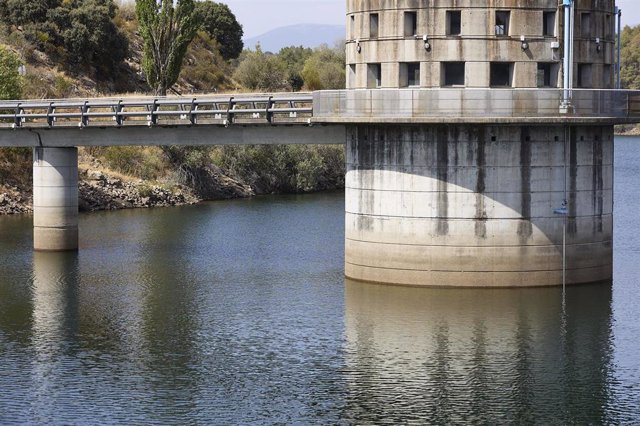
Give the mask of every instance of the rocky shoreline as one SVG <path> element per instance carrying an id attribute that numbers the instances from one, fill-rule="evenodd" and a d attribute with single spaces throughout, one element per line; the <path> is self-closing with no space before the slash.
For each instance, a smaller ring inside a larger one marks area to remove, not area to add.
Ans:
<path id="1" fill-rule="evenodd" d="M 180 185 L 164 185 L 144 181 L 139 179 L 129 181 L 97 170 L 81 169 L 79 179 L 79 211 L 84 212 L 138 208 L 164 207 L 196 204 L 204 200 L 239 198 L 255 195 L 250 188 L 224 176 L 212 175 L 212 185 L 205 197 L 197 195 L 191 188 Z M 0 215 L 29 214 L 33 212 L 33 201 L 31 188 L 21 188 L 14 186 L 0 185 Z"/>

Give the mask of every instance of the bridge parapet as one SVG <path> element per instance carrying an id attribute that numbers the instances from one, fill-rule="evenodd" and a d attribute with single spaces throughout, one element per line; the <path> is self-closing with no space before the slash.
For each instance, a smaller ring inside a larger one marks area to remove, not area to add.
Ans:
<path id="1" fill-rule="evenodd" d="M 447 88 L 443 89 L 391 89 L 320 91 L 313 93 L 313 121 L 319 123 L 508 123 L 573 123 L 616 124 L 640 122 L 640 91 L 610 90 L 572 90 L 572 111 L 563 113 L 560 108 L 564 91 L 556 89 L 489 89 Z"/>
<path id="2" fill-rule="evenodd" d="M 19 101 L 0 101 L 0 128 L 50 128 L 124 126 L 228 125 L 235 124 L 307 124 L 312 114 L 312 95 L 308 93 L 294 94 L 255 94 L 193 98 L 140 98 Z"/>

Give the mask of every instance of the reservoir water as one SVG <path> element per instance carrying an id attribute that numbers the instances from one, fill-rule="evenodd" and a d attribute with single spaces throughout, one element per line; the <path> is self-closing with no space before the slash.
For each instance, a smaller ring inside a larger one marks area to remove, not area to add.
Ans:
<path id="1" fill-rule="evenodd" d="M 615 204 L 615 267 L 613 283 L 568 288 L 564 305 L 561 289 L 492 290 L 451 290 L 390 287 L 347 281 L 343 276 L 344 193 L 297 196 L 271 196 L 245 200 L 205 203 L 197 206 L 87 214 L 80 220 L 81 250 L 76 254 L 32 253 L 31 217 L 0 217 L 0 424 L 329 424 L 432 423 L 640 424 L 640 196 L 640 138 L 616 139 Z"/>

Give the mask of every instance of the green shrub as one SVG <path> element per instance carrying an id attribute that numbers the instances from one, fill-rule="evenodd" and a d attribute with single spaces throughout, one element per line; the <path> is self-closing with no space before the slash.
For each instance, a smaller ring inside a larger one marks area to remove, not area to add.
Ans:
<path id="1" fill-rule="evenodd" d="M 19 72 L 19 68 L 22 64 L 22 62 L 18 57 L 18 56 L 0 44 L 0 99 L 19 99 L 22 97 L 23 85 L 23 80 Z"/>

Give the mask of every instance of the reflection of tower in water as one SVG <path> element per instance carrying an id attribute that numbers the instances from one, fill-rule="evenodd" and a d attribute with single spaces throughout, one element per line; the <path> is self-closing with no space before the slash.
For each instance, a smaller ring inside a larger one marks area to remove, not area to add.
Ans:
<path id="1" fill-rule="evenodd" d="M 346 311 L 346 381 L 349 391 L 345 417 L 372 421 L 412 419 L 429 423 L 485 422 L 489 421 L 559 423 L 574 420 L 599 423 L 607 419 L 605 410 L 608 400 L 607 378 L 610 370 L 611 330 L 611 288 L 607 285 L 586 286 L 568 289 L 565 312 L 563 316 L 561 289 L 480 290 L 425 289 L 372 285 L 347 280 L 345 293 Z"/>

